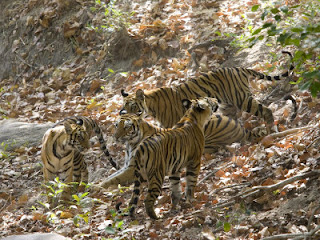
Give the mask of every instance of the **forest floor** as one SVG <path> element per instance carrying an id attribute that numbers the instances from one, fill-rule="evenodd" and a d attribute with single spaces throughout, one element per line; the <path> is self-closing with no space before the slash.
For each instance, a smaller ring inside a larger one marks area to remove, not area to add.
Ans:
<path id="1" fill-rule="evenodd" d="M 0 119 L 10 118 L 33 123 L 55 122 L 69 116 L 78 115 L 90 116 L 98 121 L 104 131 L 110 152 L 114 159 L 122 164 L 124 158 L 123 147 L 112 139 L 113 124 L 122 105 L 121 88 L 131 93 L 140 88 L 147 89 L 178 84 L 204 71 L 223 66 L 243 66 L 264 72 L 273 67 L 280 68 L 280 62 L 270 64 L 272 57 L 265 52 L 255 55 L 260 49 L 249 50 L 248 58 L 240 59 L 235 55 L 236 51 L 229 45 L 230 39 L 220 38 L 221 34 L 241 35 L 246 25 L 245 15 L 260 25 L 260 12 L 249 12 L 252 6 L 258 4 L 258 0 L 185 1 L 181 0 L 146 1 L 117 1 L 113 7 L 110 1 L 107 15 L 104 7 L 96 1 L 60 0 L 1 0 L 0 5 L 1 46 L 0 73 Z M 237 144 L 217 150 L 217 154 L 204 154 L 196 193 L 196 203 L 190 208 L 183 208 L 176 214 L 170 213 L 170 193 L 167 181 L 157 204 L 157 213 L 163 217 L 154 221 L 147 217 L 143 204 L 143 191 L 135 220 L 115 213 L 115 206 L 119 201 L 128 202 L 132 188 L 123 187 L 97 194 L 79 195 L 72 205 L 48 208 L 41 184 L 43 180 L 40 156 L 41 146 L 21 146 L 12 152 L 2 151 L 0 161 L 0 237 L 31 232 L 56 232 L 73 239 L 259 239 L 276 236 L 268 239 L 280 239 L 279 234 L 287 234 L 284 239 L 294 238 L 301 239 L 308 233 L 313 236 L 308 239 L 319 239 L 320 214 L 319 210 L 320 184 L 319 171 L 320 167 L 319 138 L 320 102 L 318 98 L 312 98 L 309 92 L 290 87 L 287 81 L 279 83 L 253 80 L 251 86 L 254 96 L 273 110 L 276 124 L 280 132 L 269 135 L 257 143 Z M 101 154 L 97 143 L 85 156 L 89 166 L 91 182 L 100 182 L 114 171 Z M 251 129 L 259 124 L 259 119 L 243 113 L 239 115 L 244 126 Z M 297 99 L 298 115 L 291 121 L 292 103 L 281 98 L 289 92 Z M 281 49 L 271 50 L 280 56 Z M 272 93 L 272 101 L 268 96 L 275 88 L 279 90 Z M 187 52 L 193 46 L 193 51 Z"/>

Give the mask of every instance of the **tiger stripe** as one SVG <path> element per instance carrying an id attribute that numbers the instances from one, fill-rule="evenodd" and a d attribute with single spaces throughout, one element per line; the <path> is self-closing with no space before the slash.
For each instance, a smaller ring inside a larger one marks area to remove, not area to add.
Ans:
<path id="1" fill-rule="evenodd" d="M 293 68 L 292 64 L 290 69 L 284 73 L 278 76 L 269 76 L 250 69 L 236 67 L 232 68 L 220 68 L 214 71 L 203 73 L 197 78 L 193 79 L 174 87 L 165 87 L 144 91 L 140 89 L 134 94 L 128 94 L 123 90 L 121 91 L 124 101 L 123 107 L 119 114 L 132 113 L 143 113 L 148 114 L 158 120 L 162 127 L 168 128 L 177 123 L 184 114 L 185 110 L 179 103 L 184 99 L 196 99 L 200 97 L 212 97 L 218 99 L 218 102 L 236 107 L 238 110 L 245 111 L 265 120 L 269 132 L 273 126 L 274 120 L 271 109 L 263 105 L 253 98 L 249 86 L 249 77 L 252 76 L 260 79 L 264 79 L 270 81 L 275 80 L 279 80 L 287 76 Z M 292 58 L 290 52 L 283 52 L 286 53 Z M 227 110 L 224 115 L 230 115 Z"/>

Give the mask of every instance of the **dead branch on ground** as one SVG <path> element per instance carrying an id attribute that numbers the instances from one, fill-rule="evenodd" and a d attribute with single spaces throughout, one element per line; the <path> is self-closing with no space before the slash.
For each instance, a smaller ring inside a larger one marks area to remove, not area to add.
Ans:
<path id="1" fill-rule="evenodd" d="M 307 126 L 298 128 L 294 128 L 290 129 L 280 132 L 273 133 L 268 136 L 271 136 L 273 138 L 277 138 L 286 136 L 292 134 L 302 131 L 304 131 L 314 128 L 319 127 L 319 124 L 315 125 L 317 126 L 312 125 L 314 126 Z"/>
<path id="2" fill-rule="evenodd" d="M 315 170 L 300 174 L 284 180 L 275 184 L 270 185 L 266 186 L 256 186 L 246 191 L 235 196 L 228 200 L 216 205 L 214 209 L 230 206 L 236 203 L 236 201 L 243 200 L 249 197 L 257 198 L 261 196 L 266 193 L 275 191 L 276 190 L 282 188 L 287 185 L 296 181 L 311 177 L 320 176 L 320 170 Z"/>
<path id="3" fill-rule="evenodd" d="M 268 237 L 261 239 L 264 240 L 272 240 L 287 239 L 291 239 L 293 238 L 295 240 L 303 239 L 307 237 L 312 237 L 316 232 L 320 230 L 320 225 L 318 225 L 315 229 L 309 232 L 300 233 L 288 234 L 281 234 Z"/>

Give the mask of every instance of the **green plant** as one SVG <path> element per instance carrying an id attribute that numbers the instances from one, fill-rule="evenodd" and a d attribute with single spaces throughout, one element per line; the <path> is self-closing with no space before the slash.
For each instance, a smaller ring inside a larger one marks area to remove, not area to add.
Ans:
<path id="1" fill-rule="evenodd" d="M 295 72 L 300 75 L 300 76 L 297 82 L 292 82 L 292 84 L 298 84 L 301 90 L 309 89 L 309 90 L 314 97 L 320 90 L 320 58 L 319 53 L 320 40 L 319 36 L 320 30 L 320 0 L 312 0 L 308 1 L 301 1 L 301 4 L 290 6 L 292 5 L 284 5 L 282 1 L 270 2 L 272 1 L 266 1 L 261 5 L 256 5 L 251 8 L 252 12 L 261 11 L 261 16 L 260 17 L 263 22 L 262 26 L 255 26 L 252 21 L 247 20 L 246 33 L 237 39 L 244 47 L 251 47 L 259 41 L 264 40 L 267 45 L 273 45 L 271 46 L 281 45 L 282 48 L 289 47 L 296 49 L 293 59 L 295 67 Z"/>
<path id="2" fill-rule="evenodd" d="M 59 199 L 61 194 L 66 187 L 71 188 L 78 188 L 79 184 L 80 183 L 75 182 L 71 182 L 70 184 L 66 184 L 60 181 L 58 176 L 54 180 L 45 185 L 48 190 L 45 195 L 51 199 L 49 203 L 45 202 L 38 201 L 39 205 L 44 207 L 44 214 L 46 217 L 48 223 L 57 224 L 61 223 L 61 218 L 72 218 L 73 222 L 76 227 L 80 227 L 81 223 L 88 224 L 91 211 L 92 203 L 101 202 L 99 199 L 89 197 L 89 192 L 79 193 L 72 195 L 72 201 L 70 201 L 70 205 L 61 204 L 56 206 L 51 203 L 56 203 Z M 80 184 L 85 186 L 85 190 L 89 188 L 89 184 L 81 183 Z M 37 210 L 38 208 L 32 205 L 32 210 Z M 52 209 L 51 206 L 55 206 Z"/>
<path id="3" fill-rule="evenodd" d="M 64 183 L 59 180 L 59 177 L 57 177 L 52 181 L 50 181 L 46 184 L 44 186 L 47 190 L 46 196 L 47 194 L 48 199 L 51 199 L 51 202 L 48 204 L 56 203 L 59 199 L 61 194 L 64 190 L 65 188 L 69 187 L 68 185 Z"/>
<path id="4" fill-rule="evenodd" d="M 15 139 L 14 141 L 13 139 L 10 144 L 7 142 L 1 142 L 0 145 L 2 149 L 3 147 L 3 150 L 0 150 L 0 159 L 8 159 L 14 157 L 15 154 L 7 151 L 8 147 L 11 146 L 15 145 L 16 143 Z"/>
<path id="5" fill-rule="evenodd" d="M 10 153 L 6 151 L 9 145 L 7 143 L 3 142 L 1 142 L 0 146 L 3 147 L 3 150 L 0 151 L 0 159 L 5 159 L 9 158 L 10 154 Z"/>
<path id="6" fill-rule="evenodd" d="M 104 30 L 108 32 L 112 32 L 117 31 L 124 28 L 128 28 L 130 25 L 129 21 L 129 17 L 134 13 L 129 14 L 129 13 L 118 10 L 116 6 L 116 0 L 110 0 L 107 4 L 104 2 L 100 0 L 96 0 L 95 2 L 95 6 L 90 8 L 93 11 L 99 11 L 103 10 L 105 18 L 103 19 L 103 23 L 102 25 L 98 27 L 96 26 L 88 25 L 88 27 L 97 31 Z"/>
<path id="7" fill-rule="evenodd" d="M 110 234 L 114 234 L 118 231 L 122 231 L 123 229 L 123 225 L 124 223 L 120 216 L 122 216 L 123 215 L 118 213 L 114 210 L 110 210 L 111 216 L 112 216 L 112 220 L 111 220 L 109 225 L 105 228 L 105 232 Z"/>

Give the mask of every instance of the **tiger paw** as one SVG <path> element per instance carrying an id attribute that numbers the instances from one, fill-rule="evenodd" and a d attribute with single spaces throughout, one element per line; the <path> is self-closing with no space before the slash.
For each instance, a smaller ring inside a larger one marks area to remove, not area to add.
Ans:
<path id="1" fill-rule="evenodd" d="M 251 130 L 252 134 L 254 137 L 255 138 L 258 140 L 268 135 L 268 131 L 267 131 L 266 127 L 256 127 Z"/>
<path id="2" fill-rule="evenodd" d="M 152 210 L 150 209 L 146 209 L 146 211 L 149 217 L 155 220 L 159 219 L 159 217 L 158 217 L 153 209 Z"/>

